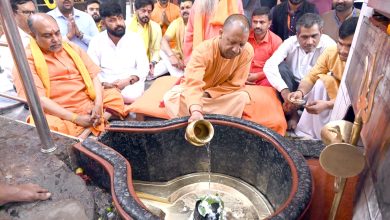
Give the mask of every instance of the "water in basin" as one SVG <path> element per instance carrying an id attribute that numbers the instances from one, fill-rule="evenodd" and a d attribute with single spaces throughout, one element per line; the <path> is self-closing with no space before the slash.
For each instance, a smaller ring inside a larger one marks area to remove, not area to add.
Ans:
<path id="1" fill-rule="evenodd" d="M 165 220 L 182 220 L 193 219 L 193 214 L 196 201 L 201 197 L 208 194 L 218 195 L 224 203 L 224 219 L 230 220 L 237 219 L 263 219 L 269 216 L 273 213 L 273 208 L 264 196 L 252 186 L 239 179 L 225 175 L 212 173 L 210 176 L 211 180 L 209 184 L 209 174 L 205 172 L 186 175 L 164 183 L 153 183 L 149 182 L 135 181 L 134 187 L 142 201 L 150 210 L 161 209 L 165 214 Z"/>

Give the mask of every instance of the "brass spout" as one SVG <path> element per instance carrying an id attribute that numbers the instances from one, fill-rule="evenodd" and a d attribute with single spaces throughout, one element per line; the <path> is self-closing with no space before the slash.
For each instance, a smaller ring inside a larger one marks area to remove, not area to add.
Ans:
<path id="1" fill-rule="evenodd" d="M 205 120 L 197 120 L 188 124 L 187 129 L 186 127 L 185 139 L 190 143 L 195 146 L 203 146 L 208 143 L 210 142 L 214 135 L 214 129 L 212 125 L 209 121 Z"/>

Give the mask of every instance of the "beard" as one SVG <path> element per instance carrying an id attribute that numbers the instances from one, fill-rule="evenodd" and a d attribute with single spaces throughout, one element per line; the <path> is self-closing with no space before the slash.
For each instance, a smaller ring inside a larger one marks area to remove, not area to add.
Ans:
<path id="1" fill-rule="evenodd" d="M 138 16 L 138 20 L 143 23 L 145 24 L 149 22 L 150 20 L 151 19 L 147 16 L 139 17 L 141 16 L 137 15 Z"/>
<path id="2" fill-rule="evenodd" d="M 343 3 L 337 3 L 333 5 L 334 9 L 338 12 L 343 12 L 349 10 L 351 7 L 352 9 L 353 3 L 345 2 Z"/>
<path id="3" fill-rule="evenodd" d="M 294 5 L 297 5 L 303 2 L 303 0 L 289 0 L 290 3 Z"/>
<path id="4" fill-rule="evenodd" d="M 95 23 L 97 23 L 101 21 L 101 16 L 97 14 L 93 14 L 92 17 L 94 19 Z"/>
<path id="5" fill-rule="evenodd" d="M 201 0 L 199 6 L 198 10 L 199 9 L 201 13 L 209 14 L 213 14 L 215 10 L 218 3 L 218 0 Z"/>
<path id="6" fill-rule="evenodd" d="M 112 35 L 116 37 L 119 37 L 120 38 L 124 36 L 125 32 L 125 27 L 123 26 L 119 26 L 114 29 L 111 29 L 107 27 L 107 32 Z"/>

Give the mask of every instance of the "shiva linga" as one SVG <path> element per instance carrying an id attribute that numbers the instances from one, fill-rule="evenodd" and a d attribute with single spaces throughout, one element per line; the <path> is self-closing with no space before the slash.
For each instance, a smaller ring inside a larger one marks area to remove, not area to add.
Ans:
<path id="1" fill-rule="evenodd" d="M 196 120 L 190 123 L 189 123 L 186 129 L 185 135 L 185 139 L 190 143 L 195 146 L 199 146 L 197 147 L 203 146 L 210 142 L 214 135 L 214 129 L 212 125 L 209 121 L 205 120 Z"/>

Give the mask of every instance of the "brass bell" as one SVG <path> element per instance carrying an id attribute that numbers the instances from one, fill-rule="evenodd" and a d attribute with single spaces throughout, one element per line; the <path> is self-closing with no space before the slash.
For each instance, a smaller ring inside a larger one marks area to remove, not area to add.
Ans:
<path id="1" fill-rule="evenodd" d="M 197 120 L 188 124 L 185 134 L 185 139 L 190 143 L 195 146 L 203 146 L 208 143 L 210 142 L 214 135 L 214 129 L 212 125 L 209 121 L 205 120 Z"/>

